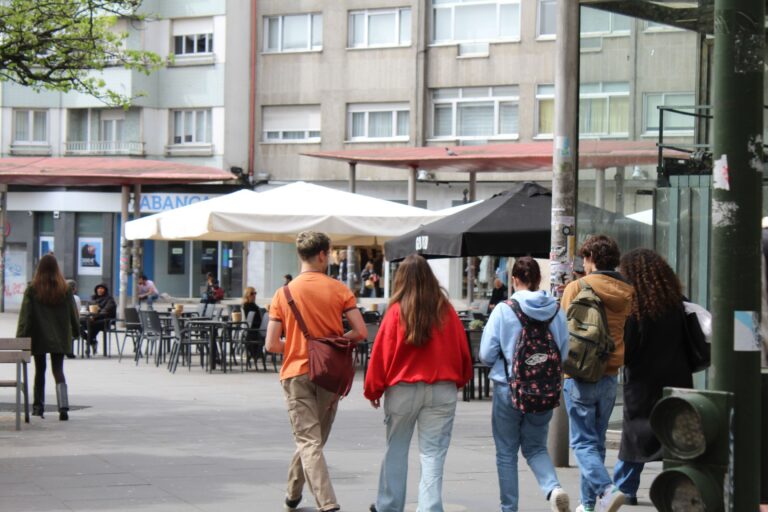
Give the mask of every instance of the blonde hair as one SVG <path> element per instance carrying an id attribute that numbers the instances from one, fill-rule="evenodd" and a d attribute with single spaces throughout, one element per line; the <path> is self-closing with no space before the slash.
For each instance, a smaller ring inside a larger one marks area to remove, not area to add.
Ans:
<path id="1" fill-rule="evenodd" d="M 255 287 L 249 286 L 244 289 L 244 290 L 242 298 L 242 302 L 245 303 L 250 302 L 250 299 L 251 293 L 256 293 Z"/>

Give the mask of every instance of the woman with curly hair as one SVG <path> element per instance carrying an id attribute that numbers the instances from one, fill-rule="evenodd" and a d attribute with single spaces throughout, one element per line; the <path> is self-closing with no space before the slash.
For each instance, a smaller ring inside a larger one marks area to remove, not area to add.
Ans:
<path id="1" fill-rule="evenodd" d="M 660 443 L 651 430 L 649 418 L 654 404 L 661 398 L 663 387 L 692 387 L 692 373 L 689 367 L 685 346 L 686 338 L 682 288 L 679 280 L 673 270 L 659 254 L 649 249 L 636 249 L 624 255 L 620 262 L 620 271 L 632 285 L 635 291 L 631 314 L 626 323 L 624 334 L 625 355 L 624 364 L 624 397 L 623 424 L 619 458 L 614 470 L 614 483 L 626 497 L 626 504 L 636 504 L 641 472 L 645 463 L 662 459 L 662 452 Z"/>

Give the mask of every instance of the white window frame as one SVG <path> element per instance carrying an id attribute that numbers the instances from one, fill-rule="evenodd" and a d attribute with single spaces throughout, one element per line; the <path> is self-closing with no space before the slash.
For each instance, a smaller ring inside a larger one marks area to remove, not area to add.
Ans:
<path id="1" fill-rule="evenodd" d="M 627 92 L 608 92 L 603 90 L 606 83 L 613 83 L 611 82 L 600 82 L 598 83 L 585 83 L 580 86 L 592 86 L 597 85 L 602 89 L 598 92 L 591 92 L 583 93 L 580 89 L 579 98 L 579 108 L 581 108 L 581 99 L 604 99 L 607 104 L 606 112 L 608 123 L 610 123 L 611 107 L 611 98 L 617 98 L 621 97 L 628 98 L 628 107 L 630 114 L 632 109 L 630 98 L 629 84 L 627 81 Z M 619 139 L 628 138 L 630 129 L 631 119 L 631 115 L 628 117 L 627 132 L 607 133 L 585 132 L 579 132 L 579 138 L 604 138 Z M 619 82 L 623 84 L 626 82 Z"/>
<path id="2" fill-rule="evenodd" d="M 603 30 L 604 31 L 586 32 L 580 31 L 580 38 L 605 37 L 625 37 L 631 35 L 631 28 L 627 29 L 617 30 L 614 28 L 616 16 L 620 16 L 618 14 L 611 12 L 606 12 L 609 16 L 610 27 L 607 31 Z M 594 9 L 584 6 L 587 9 L 597 10 L 599 9 Z M 582 20 L 583 18 L 583 10 L 582 12 Z"/>
<path id="3" fill-rule="evenodd" d="M 408 39 L 405 43 L 401 39 L 401 16 L 404 11 L 408 11 L 409 15 L 411 14 L 411 7 L 403 7 L 405 8 L 385 9 L 351 10 L 348 14 L 347 49 L 354 50 L 360 49 L 379 48 L 407 47 L 412 44 L 411 26 L 408 27 Z M 374 44 L 369 44 L 369 21 L 372 16 L 383 15 L 390 15 L 395 14 L 394 33 L 394 43 Z M 358 46 L 352 45 L 353 17 L 357 15 L 364 15 L 364 43 Z"/>
<path id="4" fill-rule="evenodd" d="M 171 127 L 170 136 L 170 146 L 210 146 L 212 143 L 212 133 L 209 133 L 208 127 L 210 126 L 212 131 L 212 109 L 208 108 L 192 108 L 188 109 L 174 109 L 170 110 L 170 123 Z M 197 125 L 198 113 L 204 113 L 205 140 L 201 141 L 195 140 L 197 133 Z M 185 141 L 184 129 L 186 117 L 192 115 L 192 141 Z M 176 113 L 182 113 L 182 132 L 181 139 L 178 143 L 175 139 L 176 135 Z"/>
<path id="5" fill-rule="evenodd" d="M 347 141 L 354 142 L 401 141 L 406 142 L 410 140 L 410 108 L 407 102 L 400 103 L 372 104 L 348 104 L 347 113 Z M 369 114 L 376 112 L 378 113 L 385 112 L 391 113 L 392 131 L 393 136 L 387 137 L 371 137 L 368 135 L 369 129 Z M 365 135 L 355 137 L 352 132 L 353 122 L 353 114 L 360 114 L 364 114 L 364 127 Z M 398 115 L 404 112 L 409 115 L 408 135 L 400 135 L 397 133 L 398 123 Z"/>
<path id="6" fill-rule="evenodd" d="M 112 118 L 107 119 L 101 119 L 100 124 L 100 141 L 105 142 L 124 142 L 123 138 L 118 138 L 117 133 L 118 123 L 120 126 L 121 134 L 124 138 L 124 133 L 125 126 L 124 119 Z M 111 130 L 112 136 L 108 139 L 104 136 L 107 130 L 107 126 L 111 124 Z"/>
<path id="7" fill-rule="evenodd" d="M 695 104 L 695 92 L 691 91 L 676 91 L 674 92 L 646 92 L 643 96 L 643 135 L 651 136 L 655 136 L 659 134 L 659 127 L 649 127 L 648 110 L 648 101 L 650 96 L 661 96 L 661 105 L 666 105 L 666 100 L 668 97 L 681 96 L 693 96 L 694 102 L 689 106 L 693 107 Z M 689 128 L 671 128 L 665 125 L 664 133 L 674 136 L 689 136 L 694 134 L 695 124 L 696 117 L 689 117 L 694 125 Z M 680 106 L 680 102 L 671 102 L 669 106 Z M 658 112 L 654 112 L 654 118 L 656 123 L 658 123 Z M 695 114 L 695 110 L 691 109 L 690 112 Z"/>
<path id="8" fill-rule="evenodd" d="M 267 129 L 265 119 L 264 109 L 269 108 L 279 109 L 282 107 L 303 107 L 308 109 L 306 122 L 310 125 L 309 118 L 312 113 L 308 110 L 317 108 L 319 113 L 321 114 L 319 105 L 264 105 L 262 108 L 262 138 L 261 143 L 266 144 L 316 144 L 321 142 L 321 130 L 313 130 L 308 127 L 303 127 L 288 129 L 281 127 L 277 127 L 277 129 Z M 287 137 L 286 134 L 298 134 L 302 134 L 301 138 Z"/>
<path id="9" fill-rule="evenodd" d="M 12 126 L 13 140 L 12 144 L 33 145 L 45 146 L 49 145 L 49 128 L 50 120 L 49 111 L 46 109 L 40 109 L 30 108 L 28 109 L 14 109 L 13 114 L 13 124 Z M 46 128 L 44 141 L 33 140 L 34 128 L 34 114 L 40 112 L 45 113 L 45 120 Z M 28 117 L 28 133 L 26 139 L 16 139 L 16 117 L 23 114 L 22 113 Z"/>
<path id="10" fill-rule="evenodd" d="M 659 23 L 654 23 L 650 21 L 645 21 L 643 24 L 643 32 L 654 33 L 685 32 L 685 30 L 681 28 Z"/>
<path id="11" fill-rule="evenodd" d="M 205 56 L 213 55 L 214 51 L 214 35 L 211 31 L 210 33 L 190 34 L 181 34 L 173 36 L 173 54 L 178 57 Z M 194 51 L 190 52 L 186 52 L 186 45 L 185 38 L 192 36 L 194 39 Z M 197 51 L 198 40 L 201 36 L 205 38 L 205 51 Z M 179 37 L 182 41 L 182 52 L 177 54 L 176 47 L 176 42 Z"/>
<path id="12" fill-rule="evenodd" d="M 520 42 L 522 29 L 522 0 L 454 0 L 448 2 L 437 4 L 431 2 L 431 10 L 430 45 L 434 46 L 447 45 L 454 45 L 462 43 L 485 42 L 491 43 L 498 42 Z M 455 12 L 457 7 L 472 5 L 483 5 L 485 4 L 491 4 L 496 6 L 496 31 L 493 37 L 466 40 L 462 39 L 455 39 L 456 16 Z M 502 5 L 518 5 L 518 18 L 517 37 L 503 37 L 499 36 L 500 32 L 501 16 L 500 14 Z M 438 9 L 450 10 L 451 28 L 451 39 L 439 40 L 434 39 L 436 30 L 435 23 L 436 18 L 435 14 Z"/>
<path id="13" fill-rule="evenodd" d="M 510 86 L 500 86 L 452 88 L 439 88 L 430 90 L 431 95 L 430 124 L 431 135 L 430 140 L 449 140 L 472 141 L 499 140 L 519 140 L 520 106 L 519 85 Z M 466 136 L 458 135 L 458 106 L 476 103 L 494 103 L 494 135 Z M 506 103 L 515 103 L 518 107 L 518 132 L 514 134 L 500 134 L 500 113 L 501 105 Z M 452 131 L 450 135 L 435 136 L 435 105 L 451 105 L 452 115 Z M 517 87 L 517 95 L 496 96 L 492 93 L 495 87 Z M 435 98 L 435 92 L 446 89 L 454 89 L 458 90 L 457 97 L 451 98 Z M 465 90 L 475 90 L 482 88 L 488 89 L 486 96 L 473 96 L 464 97 Z"/>
<path id="14" fill-rule="evenodd" d="M 547 3 L 554 3 L 556 9 L 555 14 L 557 14 L 557 0 L 538 0 L 537 5 L 536 38 L 538 40 L 547 41 L 556 39 L 556 28 L 555 33 L 549 34 L 543 34 L 541 31 L 541 26 L 543 18 L 542 15 L 542 4 Z"/>
<path id="15" fill-rule="evenodd" d="M 322 38 L 319 45 L 313 45 L 314 36 L 313 31 L 313 18 L 319 17 L 321 28 L 323 21 L 323 17 L 322 13 L 314 12 L 309 13 L 301 13 L 267 16 L 263 16 L 263 53 L 271 54 L 278 53 L 318 52 L 323 49 Z M 283 31 L 284 19 L 290 16 L 302 16 L 306 17 L 307 29 L 307 46 L 303 48 L 287 49 L 283 49 Z M 274 19 L 278 19 L 278 34 L 277 39 L 279 47 L 275 49 L 269 48 L 270 31 L 269 26 L 269 22 Z"/>
<path id="16" fill-rule="evenodd" d="M 554 119 L 553 122 L 553 132 L 550 133 L 540 132 L 540 100 L 550 100 L 554 101 L 555 97 L 554 88 L 554 84 L 538 84 L 536 89 L 535 104 L 535 117 L 534 121 L 535 125 L 535 134 L 534 139 L 547 139 L 545 140 L 553 139 L 554 135 Z M 540 93 L 540 87 L 552 87 L 552 93 Z"/>

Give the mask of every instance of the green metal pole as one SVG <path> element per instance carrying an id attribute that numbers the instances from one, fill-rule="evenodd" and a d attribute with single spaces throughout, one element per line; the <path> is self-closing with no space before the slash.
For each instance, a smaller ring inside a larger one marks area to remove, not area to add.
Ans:
<path id="1" fill-rule="evenodd" d="M 714 111 L 713 131 L 715 164 L 713 174 L 712 227 L 712 269 L 713 355 L 709 387 L 714 390 L 729 391 L 735 394 L 730 476 L 725 485 L 727 510 L 744 511 L 757 510 L 759 503 L 760 439 L 760 354 L 758 340 L 735 333 L 735 311 L 759 312 L 761 307 L 760 272 L 761 208 L 763 89 L 765 31 L 765 0 L 715 0 L 714 91 L 713 97 Z"/>

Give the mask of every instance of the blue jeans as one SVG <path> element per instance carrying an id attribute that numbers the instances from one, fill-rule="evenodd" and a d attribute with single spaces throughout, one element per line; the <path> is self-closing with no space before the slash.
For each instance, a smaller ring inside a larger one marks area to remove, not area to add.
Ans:
<path id="1" fill-rule="evenodd" d="M 519 495 L 517 462 L 519 449 L 521 450 L 539 484 L 544 496 L 548 497 L 552 490 L 560 485 L 546 446 L 548 426 L 552 416 L 552 411 L 541 413 L 524 413 L 513 407 L 510 398 L 510 390 L 508 385 L 494 382 L 492 413 L 492 428 L 496 451 L 496 460 L 500 491 L 501 512 L 517 512 Z"/>
<path id="2" fill-rule="evenodd" d="M 384 404 L 387 444 L 386 450 L 380 473 L 378 494 L 376 504 L 377 512 L 402 512 L 405 506 L 408 458 L 409 447 L 415 426 L 418 422 L 419 445 L 421 464 L 421 476 L 418 501 L 418 512 L 443 512 L 442 497 L 443 468 L 451 436 L 457 400 L 457 389 L 455 383 L 440 382 L 430 385 L 425 383 L 399 384 L 387 389 L 384 396 Z"/>
<path id="3" fill-rule="evenodd" d="M 570 432 L 570 445 L 574 452 L 578 462 L 580 471 L 580 488 L 582 505 L 593 507 L 598 496 L 607 488 L 612 485 L 612 480 L 604 465 L 606 450 L 605 443 L 609 419 L 615 403 L 617 388 L 617 376 L 605 376 L 596 383 L 579 382 L 574 379 L 566 379 L 564 385 L 564 399 L 569 418 Z"/>
<path id="4" fill-rule="evenodd" d="M 632 462 L 619 460 L 614 468 L 614 483 L 625 496 L 630 497 L 637 497 L 637 492 L 639 488 L 641 473 L 644 467 L 644 463 Z"/>

